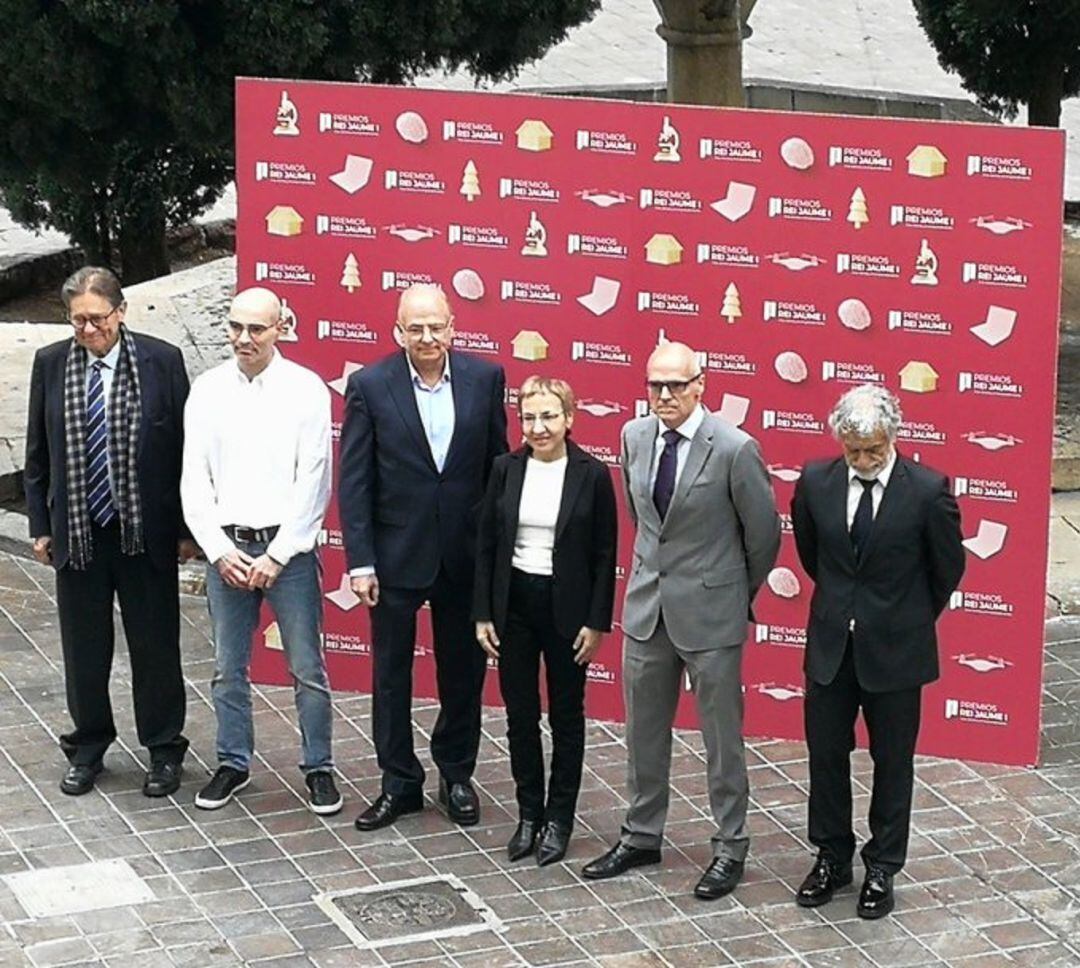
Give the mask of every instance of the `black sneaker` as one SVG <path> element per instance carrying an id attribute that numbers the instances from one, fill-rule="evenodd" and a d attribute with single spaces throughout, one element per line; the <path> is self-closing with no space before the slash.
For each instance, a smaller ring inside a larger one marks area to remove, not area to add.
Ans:
<path id="1" fill-rule="evenodd" d="M 218 809 L 226 805 L 232 798 L 234 794 L 248 785 L 250 781 L 249 773 L 227 766 L 221 766 L 210 780 L 196 796 L 194 801 L 197 808 L 209 810 Z"/>
<path id="2" fill-rule="evenodd" d="M 338 813 L 342 809 L 343 799 L 336 787 L 331 772 L 320 770 L 307 774 L 306 781 L 309 791 L 308 805 L 310 810 L 316 814 L 323 815 L 330 815 Z"/>

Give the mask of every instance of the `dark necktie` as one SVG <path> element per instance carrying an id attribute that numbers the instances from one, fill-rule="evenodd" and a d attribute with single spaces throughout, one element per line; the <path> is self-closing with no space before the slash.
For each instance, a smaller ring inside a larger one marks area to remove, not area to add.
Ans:
<path id="1" fill-rule="evenodd" d="M 664 450 L 660 456 L 653 493 L 654 503 L 662 521 L 664 519 L 670 505 L 675 488 L 677 464 L 677 450 L 680 434 L 674 430 L 667 430 L 662 435 L 665 442 Z"/>
<path id="2" fill-rule="evenodd" d="M 873 512 L 872 493 L 876 480 L 867 480 L 856 477 L 855 479 L 862 485 L 863 491 L 856 509 L 850 532 L 850 536 L 857 561 L 861 557 L 871 533 L 873 524 Z"/>
<path id="3" fill-rule="evenodd" d="M 92 520 L 101 527 L 107 526 L 115 514 L 111 498 L 108 474 L 108 430 L 101 368 L 105 364 L 100 360 L 96 360 L 91 364 L 87 394 L 86 435 L 86 482 L 87 506 Z"/>

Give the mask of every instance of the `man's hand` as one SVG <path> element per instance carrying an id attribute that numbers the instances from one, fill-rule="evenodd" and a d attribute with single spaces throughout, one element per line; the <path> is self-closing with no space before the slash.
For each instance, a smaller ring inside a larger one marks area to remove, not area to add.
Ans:
<path id="1" fill-rule="evenodd" d="M 575 662 L 580 665 L 587 665 L 598 650 L 602 640 L 603 632 L 582 626 L 573 645 Z"/>
<path id="2" fill-rule="evenodd" d="M 379 583 L 375 574 L 361 576 L 351 576 L 350 581 L 351 590 L 359 597 L 361 604 L 374 608 L 379 602 Z"/>
<path id="3" fill-rule="evenodd" d="M 476 638 L 478 642 L 483 649 L 491 658 L 498 659 L 500 643 L 493 623 L 489 621 L 475 622 Z"/>
<path id="4" fill-rule="evenodd" d="M 249 570 L 254 560 L 240 549 L 234 548 L 216 560 L 215 566 L 225 583 L 231 587 L 239 589 L 248 589 Z"/>
<path id="5" fill-rule="evenodd" d="M 51 536 L 46 535 L 35 538 L 33 543 L 32 552 L 36 560 L 43 564 L 50 564 L 52 555 L 51 548 L 52 541 Z"/>
<path id="6" fill-rule="evenodd" d="M 201 555 L 201 550 L 193 539 L 179 539 L 177 546 L 177 555 L 180 563 L 185 563 Z"/>
<path id="7" fill-rule="evenodd" d="M 252 589 L 270 589 L 282 571 L 284 566 L 272 559 L 269 555 L 264 553 L 252 562 L 249 570 L 247 588 Z"/>

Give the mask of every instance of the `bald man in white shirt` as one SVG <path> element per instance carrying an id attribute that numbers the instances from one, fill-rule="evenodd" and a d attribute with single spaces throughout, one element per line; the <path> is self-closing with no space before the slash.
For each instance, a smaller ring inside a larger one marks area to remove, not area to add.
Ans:
<path id="1" fill-rule="evenodd" d="M 194 799 L 197 808 L 219 809 L 247 784 L 254 747 L 249 674 L 252 642 L 264 598 L 273 611 L 294 683 L 309 807 L 315 814 L 336 814 L 343 801 L 334 784 L 331 748 L 331 697 L 320 638 L 322 619 L 320 571 L 314 547 L 331 491 L 331 416 L 329 392 L 317 374 L 282 357 L 274 345 L 283 333 L 280 301 L 271 290 L 259 287 L 243 290 L 232 301 L 227 327 L 235 358 L 203 374 L 195 381 L 185 409 L 185 442 L 181 494 L 186 521 L 207 558 L 207 590 L 217 657 L 212 691 L 217 723 L 218 771 Z"/>

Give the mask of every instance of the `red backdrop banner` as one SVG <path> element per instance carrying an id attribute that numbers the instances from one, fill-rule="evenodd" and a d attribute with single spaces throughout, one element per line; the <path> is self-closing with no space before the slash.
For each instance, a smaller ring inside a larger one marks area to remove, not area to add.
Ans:
<path id="1" fill-rule="evenodd" d="M 533 372 L 564 377 L 581 397 L 574 437 L 618 476 L 619 429 L 644 411 L 644 363 L 659 340 L 678 339 L 693 345 L 707 374 L 705 403 L 759 439 L 786 530 L 777 566 L 759 595 L 744 662 L 747 734 L 802 737 L 803 653 L 811 584 L 797 562 L 787 509 L 803 461 L 839 453 L 824 421 L 838 396 L 853 384 L 877 382 L 899 394 L 905 415 L 899 445 L 905 454 L 950 474 L 963 516 L 968 571 L 940 624 L 942 679 L 925 690 L 921 752 L 1024 765 L 1037 760 L 1062 236 L 1063 132 L 1009 127 L 699 108 L 581 99 L 432 91 L 411 88 L 250 79 L 237 84 L 238 285 L 265 284 L 284 298 L 290 331 L 282 351 L 321 374 L 333 391 L 336 439 L 349 373 L 396 348 L 392 330 L 399 291 L 413 282 L 436 282 L 450 293 L 456 316 L 456 346 L 502 362 L 512 389 Z M 338 690 L 370 690 L 370 634 L 367 614 L 347 588 L 336 499 L 325 522 L 325 642 L 332 682 Z M 588 713 L 600 719 L 622 719 L 618 628 L 590 670 Z M 261 634 L 253 674 L 264 682 L 288 682 L 276 627 Z M 416 695 L 435 694 L 429 623 L 422 615 L 417 651 Z M 619 563 L 629 560 L 634 531 L 622 516 Z M 679 724 L 694 724 L 692 696 L 680 708 Z M 499 702 L 496 677 L 491 675 L 485 700 Z"/>

